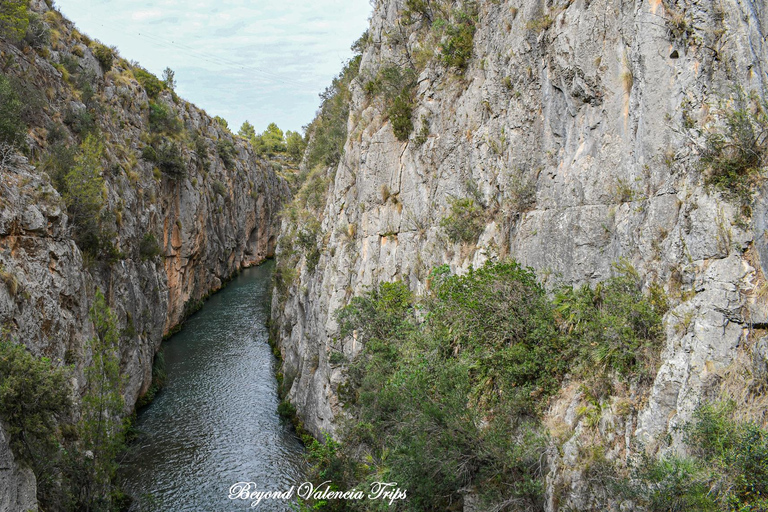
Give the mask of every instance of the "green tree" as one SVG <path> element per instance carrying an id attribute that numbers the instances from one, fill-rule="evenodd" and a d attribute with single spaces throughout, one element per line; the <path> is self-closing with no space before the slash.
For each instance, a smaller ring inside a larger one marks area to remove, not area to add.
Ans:
<path id="1" fill-rule="evenodd" d="M 70 467 L 73 487 L 79 490 L 78 505 L 80 510 L 109 510 L 111 501 L 116 491 L 113 482 L 117 468 L 116 457 L 124 447 L 125 435 L 125 425 L 121 418 L 124 408 L 123 391 L 124 383 L 120 374 L 119 357 L 119 335 L 116 317 L 109 307 L 103 294 L 98 289 L 90 313 L 96 335 L 90 340 L 91 364 L 85 369 L 86 389 L 82 401 L 81 417 L 76 428 L 83 453 L 74 458 Z"/>
<path id="2" fill-rule="evenodd" d="M 238 135 L 248 141 L 252 141 L 255 139 L 256 135 L 255 129 L 253 125 L 246 120 L 242 125 L 238 132 Z"/>
<path id="3" fill-rule="evenodd" d="M 276 153 L 282 153 L 286 152 L 286 148 L 283 131 L 274 123 L 270 123 L 265 131 L 255 138 L 255 149 L 261 154 L 272 155 Z"/>
<path id="4" fill-rule="evenodd" d="M 307 144 L 305 139 L 299 132 L 287 131 L 285 135 L 286 149 L 289 156 L 294 162 L 298 163 L 302 160 Z"/>
<path id="5" fill-rule="evenodd" d="M 228 122 L 223 118 L 219 116 L 215 116 L 214 119 L 219 125 L 228 130 L 229 129 Z"/>
<path id="6" fill-rule="evenodd" d="M 11 81 L 4 75 L 0 73 L 0 144 L 4 143 L 15 146 L 22 142 L 26 131 L 26 127 L 22 119 L 23 104 L 20 99 Z"/>
<path id="7" fill-rule="evenodd" d="M 104 182 L 101 175 L 103 147 L 100 141 L 93 135 L 87 136 L 74 160 L 74 165 L 64 177 L 64 199 L 75 227 L 75 239 L 82 250 L 94 255 L 98 253 L 102 245 L 100 213 L 104 203 Z"/>
<path id="8" fill-rule="evenodd" d="M 29 25 L 28 6 L 28 0 L 3 0 L 0 4 L 0 35 L 13 41 L 17 42 L 22 40 L 25 36 Z"/>
<path id="9" fill-rule="evenodd" d="M 175 77 L 175 73 L 170 67 L 166 67 L 162 74 L 162 78 L 164 83 L 167 88 L 173 91 L 176 86 Z"/>
<path id="10" fill-rule="evenodd" d="M 0 341 L 0 415 L 11 438 L 11 447 L 16 457 L 30 464 L 38 480 L 38 485 L 43 485 L 51 475 L 51 467 L 58 458 L 57 423 L 68 414 L 71 406 L 68 368 L 57 367 L 49 358 L 36 358 L 23 346 L 5 339 Z"/>

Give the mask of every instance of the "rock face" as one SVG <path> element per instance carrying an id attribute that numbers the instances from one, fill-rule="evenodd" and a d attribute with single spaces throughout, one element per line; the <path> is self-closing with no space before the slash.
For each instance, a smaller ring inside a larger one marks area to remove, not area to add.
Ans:
<path id="1" fill-rule="evenodd" d="M 168 176 L 140 157 L 151 127 L 147 92 L 133 76 L 134 68 L 118 57 L 106 72 L 97 61 L 87 39 L 75 31 L 72 24 L 40 2 L 33 6 L 58 37 L 35 51 L 0 42 L 0 53 L 7 64 L 5 74 L 41 93 L 27 121 L 31 132 L 27 138 L 30 159 L 12 155 L 0 169 L 0 321 L 12 339 L 27 346 L 34 355 L 48 357 L 60 364 L 74 364 L 75 395 L 84 383 L 82 370 L 90 360 L 88 341 L 95 334 L 88 314 L 97 289 L 102 291 L 117 317 L 120 331 L 121 372 L 126 378 L 124 396 L 127 413 L 151 385 L 153 359 L 163 336 L 182 321 L 186 313 L 237 271 L 273 255 L 277 229 L 276 212 L 289 193 L 284 180 L 245 143 L 204 112 L 165 90 L 155 98 L 182 124 L 177 136 L 184 168 L 183 176 Z M 87 112 L 104 147 L 102 159 L 104 186 L 103 216 L 114 250 L 110 258 L 86 256 L 78 247 L 65 202 L 52 184 L 53 131 L 60 146 L 76 149 L 86 135 L 71 113 Z M 5 438 L 0 434 L 0 510 L 26 510 L 35 508 L 35 481 L 30 471 L 15 466 Z M 82 101 L 85 87 L 77 80 L 89 80 L 92 96 L 87 106 Z M 142 246 L 148 233 L 158 242 L 154 252 Z"/>
<path id="2" fill-rule="evenodd" d="M 456 272 L 489 259 L 510 256 L 531 267 L 551 285 L 593 283 L 611 276 L 613 263 L 624 257 L 649 281 L 661 282 L 673 301 L 673 308 L 666 318 L 667 342 L 653 387 L 624 423 L 610 425 L 627 433 L 613 439 L 618 454 L 639 446 L 653 447 L 685 420 L 744 348 L 751 346 L 750 322 L 763 322 L 766 313 L 754 291 L 764 279 L 766 206 L 765 193 L 758 194 L 751 225 L 740 218 L 738 206 L 704 185 L 698 162 L 704 133 L 715 128 L 735 85 L 762 94 L 766 89 L 768 12 L 760 2 L 619 2 L 612 0 L 561 2 L 481 2 L 471 59 L 462 76 L 433 59 L 417 70 L 413 131 L 407 141 L 397 141 L 381 100 L 366 94 L 363 86 L 389 65 L 405 65 L 424 48 L 417 24 L 409 26 L 402 17 L 403 1 L 385 0 L 376 3 L 359 76 L 354 82 L 345 153 L 330 186 L 322 220 L 323 244 L 318 264 L 302 266 L 285 302 L 272 303 L 290 398 L 308 430 L 333 432 L 341 410 L 337 390 L 344 378 L 341 369 L 329 361 L 330 347 L 352 357 L 360 350 L 353 339 L 339 340 L 334 313 L 353 296 L 382 281 L 403 280 L 417 291 L 425 289 L 430 268 L 446 263 Z M 580 491 L 577 461 L 556 455 L 548 481 L 549 508 L 589 509 L 591 498 Z M 440 222 L 449 215 L 453 199 L 470 198 L 483 208 L 482 234 L 471 243 L 453 243 Z M 572 416 L 557 418 L 575 429 L 578 422 Z"/>

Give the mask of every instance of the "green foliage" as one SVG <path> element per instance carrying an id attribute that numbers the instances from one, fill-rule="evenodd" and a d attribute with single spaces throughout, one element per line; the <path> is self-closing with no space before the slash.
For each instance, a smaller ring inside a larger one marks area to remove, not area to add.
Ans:
<path id="1" fill-rule="evenodd" d="M 164 386 L 167 377 L 165 360 L 162 348 L 154 356 L 152 371 L 152 381 L 149 389 L 138 401 L 136 405 L 136 409 L 139 409 L 151 403 Z"/>
<path id="2" fill-rule="evenodd" d="M 641 294 L 635 272 L 626 264 L 619 265 L 619 276 L 593 291 L 591 308 L 576 315 L 604 317 L 583 325 L 563 311 L 563 302 L 552 302 L 532 271 L 512 262 L 489 263 L 462 276 L 451 275 L 447 266 L 436 268 L 430 277 L 430 293 L 419 301 L 403 283 L 382 283 L 337 312 L 341 338 L 354 334 L 363 351 L 347 366 L 348 383 L 339 390 L 349 419 L 341 431 L 342 443 L 313 443 L 308 450 L 314 466 L 312 477 L 320 481 L 330 479 L 348 489 L 384 478 L 408 489 L 408 499 L 397 510 L 446 510 L 462 500 L 462 492 L 469 487 L 479 491 L 483 510 L 491 510 L 513 501 L 518 510 L 543 509 L 543 458 L 548 443 L 546 431 L 540 420 L 550 397 L 557 392 L 565 374 L 585 367 L 595 340 L 614 339 L 611 333 L 604 332 L 611 315 L 625 314 L 633 337 L 658 332 L 664 300 L 658 293 Z M 327 510 L 347 510 L 342 503 L 313 504 Z M 640 367 L 625 362 L 626 378 Z M 585 305 L 571 305 L 571 313 Z"/>
<path id="3" fill-rule="evenodd" d="M 94 43 L 93 54 L 99 63 L 103 71 L 108 71 L 112 68 L 115 55 L 115 51 L 111 48 L 107 46 L 97 42 Z"/>
<path id="4" fill-rule="evenodd" d="M 73 230 L 75 239 L 81 250 L 94 256 L 98 255 L 110 245 L 104 238 L 104 234 L 101 226 L 101 213 L 104 203 L 104 181 L 101 174 L 102 170 L 102 163 L 103 147 L 96 137 L 89 135 L 81 145 L 79 150 L 74 159 L 74 164 L 63 177 L 63 187 L 62 194 L 75 229 Z"/>
<path id="5" fill-rule="evenodd" d="M 142 158 L 148 161 L 155 163 L 160 170 L 172 179 L 182 179 L 186 174 L 186 165 L 179 144 L 170 140 L 162 138 L 163 139 L 156 139 L 150 144 L 146 146 L 142 149 Z"/>
<path id="6" fill-rule="evenodd" d="M 89 314 L 97 335 L 90 340 L 91 364 L 84 370 L 87 381 L 85 393 L 82 399 L 81 417 L 77 427 L 78 438 L 85 456 L 70 461 L 69 473 L 73 486 L 80 491 L 76 497 L 76 510 L 110 510 L 115 489 L 113 483 L 118 465 L 116 461 L 117 456 L 124 448 L 125 424 L 120 418 L 123 412 L 124 404 L 122 395 L 124 383 L 120 373 L 120 357 L 119 336 L 116 317 L 107 304 L 105 296 L 98 290 Z"/>
<path id="7" fill-rule="evenodd" d="M 305 177 L 304 182 L 291 203 L 284 208 L 283 215 L 288 221 L 288 228 L 280 239 L 280 245 L 279 249 L 287 265 L 298 265 L 302 254 L 306 259 L 307 269 L 311 272 L 315 270 L 320 259 L 322 243 L 321 216 L 325 206 L 326 196 L 330 180 L 325 174 L 323 166 L 318 166 Z"/>
<path id="8" fill-rule="evenodd" d="M 303 136 L 299 132 L 295 132 L 288 130 L 285 135 L 286 149 L 288 155 L 293 162 L 297 163 L 301 162 L 302 159 L 307 146 L 307 142 Z"/>
<path id="9" fill-rule="evenodd" d="M 92 114 L 86 109 L 68 109 L 65 115 L 64 122 L 66 124 L 77 134 L 83 136 L 87 136 L 96 132 L 96 123 Z"/>
<path id="10" fill-rule="evenodd" d="M 752 195 L 763 178 L 768 159 L 768 101 L 753 94 L 746 96 L 743 90 L 737 89 L 730 108 L 725 111 L 725 123 L 724 130 L 708 134 L 706 138 L 706 146 L 701 155 L 701 164 L 704 174 L 705 184 L 716 188 L 729 197 L 739 200 L 746 205 L 751 201 Z"/>
<path id="11" fill-rule="evenodd" d="M 162 254 L 162 250 L 156 238 L 152 232 L 148 232 L 144 234 L 139 246 L 139 253 L 142 260 L 153 259 Z"/>
<path id="12" fill-rule="evenodd" d="M 150 99 L 156 99 L 160 93 L 164 90 L 164 84 L 154 75 L 145 69 L 136 67 L 133 71 L 134 76 L 145 90 Z"/>
<path id="13" fill-rule="evenodd" d="M 387 111 L 389 117 L 392 124 L 393 132 L 398 140 L 403 141 L 407 140 L 413 128 L 412 117 L 413 103 L 409 92 L 405 91 L 394 99 Z"/>
<path id="14" fill-rule="evenodd" d="M 484 213 L 482 208 L 476 204 L 474 200 L 469 198 L 459 199 L 452 198 L 450 201 L 450 214 L 441 220 L 440 225 L 445 231 L 449 239 L 455 243 L 474 243 L 482 233 L 484 228 Z"/>
<path id="15" fill-rule="evenodd" d="M 172 134 L 176 134 L 180 132 L 182 128 L 182 123 L 174 113 L 173 110 L 161 102 L 149 101 L 149 119 L 150 131 L 154 133 Z"/>
<path id="16" fill-rule="evenodd" d="M 11 81 L 4 75 L 0 73 L 0 144 L 8 144 L 13 146 L 17 146 L 23 142 L 27 129 L 22 117 L 23 105 Z"/>
<path id="17" fill-rule="evenodd" d="M 25 37 L 29 25 L 28 8 L 28 0 L 4 0 L 0 5 L 0 36 L 14 42 L 19 42 Z"/>
<path id="18" fill-rule="evenodd" d="M 283 131 L 274 123 L 270 123 L 265 131 L 261 134 L 253 138 L 252 142 L 258 154 L 264 154 L 271 156 L 277 153 L 285 153 L 287 149 L 285 143 Z"/>
<path id="19" fill-rule="evenodd" d="M 465 70 L 472 56 L 478 9 L 476 4 L 472 3 L 467 3 L 464 10 L 456 11 L 453 16 L 454 22 L 446 25 L 444 41 L 440 44 L 442 61 L 446 66 L 453 67 L 461 71 Z"/>
<path id="20" fill-rule="evenodd" d="M 554 23 L 554 19 L 551 15 L 547 13 L 537 18 L 531 20 L 526 24 L 526 28 L 535 32 L 538 33 L 545 31 L 551 27 Z"/>
<path id="21" fill-rule="evenodd" d="M 406 141 L 413 129 L 412 115 L 413 107 L 413 93 L 416 83 L 416 76 L 414 70 L 410 68 L 403 68 L 396 66 L 389 66 L 382 69 L 374 79 L 365 83 L 364 89 L 368 95 L 373 96 L 381 95 L 384 100 L 384 105 L 391 122 L 393 131 L 398 140 Z"/>
<path id="22" fill-rule="evenodd" d="M 223 118 L 219 116 L 215 116 L 214 119 L 220 126 L 227 130 L 229 130 L 228 122 Z"/>
<path id="23" fill-rule="evenodd" d="M 438 2 L 433 2 L 429 0 L 405 0 L 405 9 L 403 13 L 403 19 L 407 24 L 411 24 L 419 19 L 423 19 L 429 24 L 431 24 L 435 15 L 434 6 L 433 4 Z"/>
<path id="24" fill-rule="evenodd" d="M 31 465 L 38 479 L 38 486 L 53 476 L 49 473 L 51 461 L 58 457 L 57 423 L 69 414 L 71 406 L 68 369 L 55 366 L 48 358 L 35 358 L 22 346 L 3 339 L 0 343 L 0 415 L 11 438 L 10 445 L 16 457 Z"/>
<path id="25" fill-rule="evenodd" d="M 753 423 L 736 421 L 732 417 L 733 403 L 717 403 L 701 405 L 694 414 L 694 419 L 683 428 L 685 441 L 691 451 L 691 455 L 687 457 L 673 456 L 655 460 L 644 455 L 634 467 L 630 478 L 619 485 L 619 489 L 623 496 L 634 501 L 651 512 L 703 511 L 754 512 L 768 510 L 768 431 Z"/>
<path id="26" fill-rule="evenodd" d="M 308 167 L 313 168 L 318 165 L 329 166 L 334 166 L 340 161 L 347 135 L 347 126 L 351 96 L 349 88 L 351 82 L 358 75 L 360 66 L 361 56 L 356 54 L 344 67 L 342 71 L 333 81 L 331 85 L 320 95 L 322 102 L 320 110 L 316 118 L 306 128 L 307 139 L 309 143 L 306 158 Z"/>
<path id="27" fill-rule="evenodd" d="M 162 79 L 163 84 L 166 88 L 172 91 L 175 89 L 176 85 L 175 76 L 175 72 L 167 66 L 163 72 Z"/>
<path id="28" fill-rule="evenodd" d="M 33 48 L 38 49 L 44 48 L 46 45 L 50 44 L 50 29 L 41 16 L 33 12 L 28 12 L 28 18 L 29 22 L 24 39 L 24 42 Z"/>
<path id="29" fill-rule="evenodd" d="M 248 141 L 252 141 L 256 136 L 256 134 L 254 126 L 246 120 L 242 125 L 238 132 L 238 135 Z"/>
<path id="30" fill-rule="evenodd" d="M 469 486 L 480 490 L 489 509 L 512 497 L 529 507 L 541 506 L 542 485 L 539 462 L 546 444 L 542 429 L 536 420 L 548 396 L 555 392 L 567 366 L 562 343 L 547 296 L 531 271 L 512 262 L 487 265 L 464 276 L 450 276 L 446 268 L 438 268 L 432 275 L 433 292 L 419 307 L 408 288 L 401 283 L 385 283 L 361 297 L 356 297 L 337 314 L 342 337 L 354 332 L 365 349 L 350 365 L 346 404 L 355 420 L 345 431 L 344 442 L 349 448 L 335 464 L 348 467 L 342 477 L 357 483 L 376 476 L 362 468 L 353 453 L 362 449 L 387 478 L 408 489 L 407 510 L 447 510 L 450 504 L 461 500 L 461 491 Z"/>
<path id="31" fill-rule="evenodd" d="M 661 320 L 667 308 L 666 302 L 658 288 L 654 287 L 650 295 L 643 294 L 640 276 L 625 261 L 615 264 L 618 275 L 592 288 L 585 285 L 579 289 L 563 288 L 556 292 L 554 301 L 560 324 L 573 352 L 574 370 L 584 375 L 614 373 L 623 378 L 636 377 L 650 379 L 655 372 L 658 355 L 664 339 Z"/>
<path id="32" fill-rule="evenodd" d="M 229 139 L 221 138 L 217 141 L 216 146 L 217 152 L 223 163 L 226 169 L 231 170 L 235 169 L 235 159 L 236 153 L 234 145 Z"/>
<path id="33" fill-rule="evenodd" d="M 227 188 L 221 181 L 217 180 L 213 182 L 212 187 L 213 191 L 218 195 L 224 198 L 226 198 L 229 196 Z"/>

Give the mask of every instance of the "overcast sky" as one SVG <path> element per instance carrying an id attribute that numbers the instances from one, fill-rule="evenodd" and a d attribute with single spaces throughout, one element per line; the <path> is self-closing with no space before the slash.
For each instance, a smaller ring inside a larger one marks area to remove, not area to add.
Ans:
<path id="1" fill-rule="evenodd" d="M 123 57 L 136 61 L 159 77 L 166 66 L 176 71 L 177 93 L 210 113 L 226 119 L 235 132 L 247 118 L 261 133 L 271 121 L 284 130 L 298 130 L 312 120 L 319 105 L 319 93 L 325 89 L 351 54 L 349 47 L 366 29 L 371 7 L 367 0 L 81 0 L 55 0 L 55 5 L 86 34 L 118 49 Z"/>

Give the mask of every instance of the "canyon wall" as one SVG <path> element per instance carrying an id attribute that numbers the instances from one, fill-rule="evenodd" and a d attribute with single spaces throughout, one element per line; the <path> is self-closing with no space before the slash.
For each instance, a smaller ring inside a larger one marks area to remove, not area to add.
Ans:
<path id="1" fill-rule="evenodd" d="M 169 88 L 150 92 L 135 78 L 139 68 L 116 55 L 106 67 L 94 54 L 104 47 L 76 31 L 74 25 L 41 1 L 32 5 L 49 37 L 36 45 L 20 45 L 0 40 L 4 76 L 17 81 L 28 94 L 26 154 L 7 152 L 0 174 L 0 322 L 7 337 L 26 346 L 35 356 L 47 357 L 59 365 L 74 365 L 73 384 L 75 403 L 84 384 L 83 370 L 91 360 L 88 342 L 95 334 L 89 313 L 97 289 L 103 293 L 116 317 L 120 335 L 120 370 L 125 380 L 123 395 L 127 414 L 151 385 L 153 360 L 163 338 L 208 296 L 241 268 L 257 264 L 274 253 L 277 210 L 289 193 L 285 181 L 242 140 L 232 135 L 222 123 L 174 94 Z M 104 147 L 100 156 L 103 206 L 97 214 L 108 249 L 89 254 L 77 246 L 78 227 L 73 225 L 64 199 L 54 186 L 57 160 L 66 149 L 75 150 L 92 136 Z M 33 473 L 15 466 L 4 435 L 0 432 L 0 510 L 27 510 L 36 507 Z M 178 149 L 174 174 L 159 169 L 163 164 L 142 156 L 153 140 L 160 147 L 168 141 Z M 153 125 L 152 112 L 158 105 L 174 128 L 167 133 Z"/>
<path id="2" fill-rule="evenodd" d="M 766 317 L 764 294 L 766 199 L 765 190 L 755 191 L 751 213 L 721 189 L 707 186 L 700 162 L 708 134 L 722 130 L 726 111 L 738 101 L 738 89 L 764 97 L 766 88 L 768 11 L 762 2 L 727 0 L 721 2 L 584 0 L 566 1 L 479 1 L 471 54 L 466 69 L 458 72 L 437 58 L 426 17 L 405 16 L 406 4 L 399 0 L 379 0 L 375 5 L 358 74 L 352 84 L 348 134 L 340 164 L 325 171 L 331 179 L 320 214 L 319 257 L 302 256 L 282 298 L 277 291 L 272 305 L 287 394 L 307 429 L 316 435 L 335 431 L 343 408 L 338 393 L 345 380 L 344 362 L 331 362 L 331 351 L 341 351 L 349 361 L 361 350 L 353 336 L 340 340 L 335 311 L 380 282 L 401 280 L 420 293 L 428 288 L 430 269 L 445 263 L 456 273 L 489 260 L 510 257 L 534 269 L 548 286 L 592 284 L 611 277 L 613 263 L 626 258 L 647 282 L 661 283 L 673 306 L 665 318 L 667 342 L 651 389 L 631 396 L 632 412 L 620 418 L 606 402 L 599 428 L 613 458 L 644 447 L 653 451 L 673 449 L 681 436 L 674 428 L 686 422 L 703 398 L 718 391 L 736 364 L 765 370 L 766 354 L 759 340 Z M 565 442 L 553 448 L 547 485 L 548 507 L 586 510 L 595 505 L 583 482 L 577 454 L 583 428 L 574 412 L 583 397 L 573 385 L 553 400 L 547 422 L 563 425 L 570 433 Z M 411 133 L 402 141 L 394 133 L 392 112 L 369 84 L 393 67 L 415 69 Z M 482 211 L 482 230 L 475 240 L 456 241 L 447 236 L 445 219 L 457 213 L 456 200 L 468 200 Z M 278 266 L 290 251 L 278 242 Z M 292 228 L 288 220 L 282 236 Z"/>

